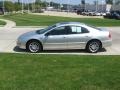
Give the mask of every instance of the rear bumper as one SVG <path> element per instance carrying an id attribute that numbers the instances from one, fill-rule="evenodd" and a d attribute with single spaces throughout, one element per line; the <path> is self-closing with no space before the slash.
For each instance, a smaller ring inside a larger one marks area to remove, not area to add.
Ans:
<path id="1" fill-rule="evenodd" d="M 105 40 L 107 41 L 103 41 L 102 44 L 103 48 L 107 47 L 112 46 L 112 40 Z"/>

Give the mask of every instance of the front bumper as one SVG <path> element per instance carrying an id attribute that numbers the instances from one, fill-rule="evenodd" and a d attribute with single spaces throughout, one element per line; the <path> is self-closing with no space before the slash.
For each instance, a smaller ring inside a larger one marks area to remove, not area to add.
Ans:
<path id="1" fill-rule="evenodd" d="M 26 49 L 26 43 L 18 41 L 17 42 L 17 47 L 21 49 Z"/>

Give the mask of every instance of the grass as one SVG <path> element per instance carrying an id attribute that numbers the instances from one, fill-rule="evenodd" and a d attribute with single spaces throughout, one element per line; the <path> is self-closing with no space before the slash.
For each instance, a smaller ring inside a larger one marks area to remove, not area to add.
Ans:
<path id="1" fill-rule="evenodd" d="M 19 54 L 0 54 L 0 90 L 119 90 L 120 86 L 120 56 L 83 56 L 55 55 L 37 55 Z"/>
<path id="2" fill-rule="evenodd" d="M 2 21 L 0 21 L 0 25 L 5 25 L 6 23 Z"/>
<path id="3" fill-rule="evenodd" d="M 22 14 L 18 14 L 14 15 L 7 15 L 3 17 L 0 18 L 3 18 L 15 21 L 17 24 L 17 26 L 46 26 L 54 24 L 60 22 L 64 22 L 71 21 L 80 22 L 93 25 L 98 26 L 120 26 L 120 20 L 109 19 L 105 19 L 91 18 L 74 18 L 64 17 L 50 16 L 35 15 L 28 14 L 20 15 Z"/>

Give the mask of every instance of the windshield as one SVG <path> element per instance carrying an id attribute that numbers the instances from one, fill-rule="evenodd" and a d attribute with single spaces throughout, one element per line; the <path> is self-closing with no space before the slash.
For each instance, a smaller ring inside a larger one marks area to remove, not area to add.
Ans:
<path id="1" fill-rule="evenodd" d="M 51 25 L 53 26 L 50 26 L 46 28 L 45 29 L 49 30 L 56 27 L 56 25 Z"/>
<path id="2" fill-rule="evenodd" d="M 55 27 L 57 26 L 55 25 L 51 25 L 53 26 L 50 26 L 44 29 L 38 30 L 37 31 L 38 34 L 42 34 Z"/>

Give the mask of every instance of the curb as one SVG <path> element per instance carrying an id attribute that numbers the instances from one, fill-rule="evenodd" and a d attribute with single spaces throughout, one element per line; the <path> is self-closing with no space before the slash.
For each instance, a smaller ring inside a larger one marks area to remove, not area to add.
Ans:
<path id="1" fill-rule="evenodd" d="M 16 22 L 10 20 L 4 19 L 0 19 L 2 21 L 6 22 L 6 24 L 2 27 L 5 28 L 12 28 L 16 26 Z"/>

